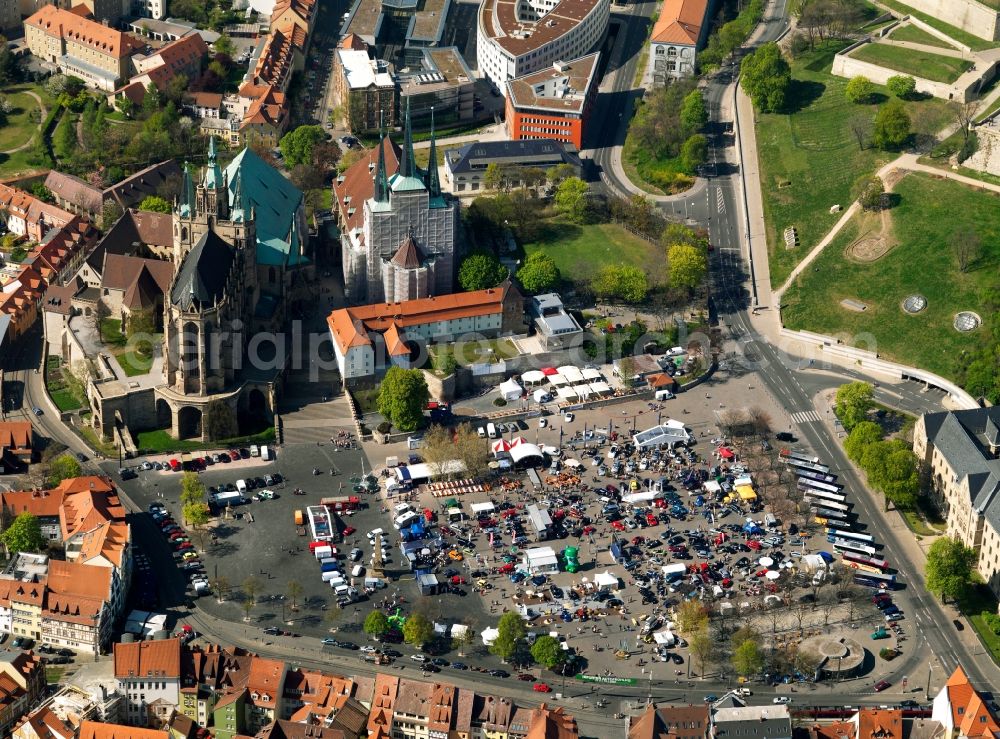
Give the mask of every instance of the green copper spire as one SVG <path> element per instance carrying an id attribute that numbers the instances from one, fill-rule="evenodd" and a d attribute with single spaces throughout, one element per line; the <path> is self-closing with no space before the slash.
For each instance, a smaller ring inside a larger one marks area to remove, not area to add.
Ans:
<path id="1" fill-rule="evenodd" d="M 399 172 L 402 177 L 416 177 L 416 166 L 413 145 L 411 120 L 410 111 L 410 99 L 407 98 L 405 114 L 404 135 L 404 145 L 401 157 Z"/>
<path id="2" fill-rule="evenodd" d="M 389 191 L 385 160 L 384 152 L 385 148 L 385 136 L 380 134 L 379 149 L 375 175 L 375 183 L 374 200 L 377 202 L 384 202 L 388 201 L 388 191 Z"/>
<path id="3" fill-rule="evenodd" d="M 222 173 L 217 161 L 215 137 L 210 135 L 207 163 L 203 184 L 206 188 L 213 189 L 221 187 L 222 179 Z"/>
<path id="4" fill-rule="evenodd" d="M 185 162 L 183 166 L 182 187 L 179 213 L 185 217 L 190 215 L 194 206 L 194 186 L 190 171 L 189 165 Z"/>
<path id="5" fill-rule="evenodd" d="M 238 222 L 245 220 L 245 206 L 242 187 L 241 169 L 237 167 L 235 175 L 233 199 L 231 211 L 231 220 Z"/>
<path id="6" fill-rule="evenodd" d="M 436 149 L 436 144 L 434 130 L 434 109 L 432 105 L 431 110 L 431 122 L 429 160 L 427 174 L 427 186 L 430 198 L 434 198 L 440 196 L 441 192 L 438 171 Z"/>

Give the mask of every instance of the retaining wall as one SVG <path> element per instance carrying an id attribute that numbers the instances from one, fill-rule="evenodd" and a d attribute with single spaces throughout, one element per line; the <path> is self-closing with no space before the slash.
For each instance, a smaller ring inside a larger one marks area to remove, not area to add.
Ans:
<path id="1" fill-rule="evenodd" d="M 988 40 L 1000 40 L 1000 12 L 993 10 L 974 0 L 905 0 L 905 4 L 916 10 L 945 22 L 980 38 Z"/>

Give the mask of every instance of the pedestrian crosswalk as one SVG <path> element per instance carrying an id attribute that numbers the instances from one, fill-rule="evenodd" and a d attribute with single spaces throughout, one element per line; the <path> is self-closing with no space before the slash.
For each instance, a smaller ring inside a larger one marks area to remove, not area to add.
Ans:
<path id="1" fill-rule="evenodd" d="M 814 410 L 810 410 L 808 411 L 804 411 L 792 413 L 791 416 L 792 421 L 799 424 L 811 422 L 817 422 L 821 420 L 819 414 Z"/>
<path id="2" fill-rule="evenodd" d="M 724 194 L 722 189 L 718 188 L 716 191 L 717 209 L 718 212 L 724 214 L 726 211 Z"/>

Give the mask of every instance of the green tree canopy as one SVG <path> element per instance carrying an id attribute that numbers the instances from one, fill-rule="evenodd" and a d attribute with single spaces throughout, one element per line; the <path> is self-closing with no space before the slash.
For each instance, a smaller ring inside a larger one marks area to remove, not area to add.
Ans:
<path id="1" fill-rule="evenodd" d="M 791 83 L 791 70 L 780 49 L 776 43 L 770 42 L 760 46 L 742 60 L 740 79 L 743 86 L 758 112 L 778 112 L 784 108 L 788 89 Z"/>
<path id="2" fill-rule="evenodd" d="M 876 147 L 883 149 L 896 149 L 902 146 L 909 139 L 911 132 L 911 120 L 903 103 L 897 99 L 893 99 L 878 108 L 875 118 L 873 134 L 873 141 Z"/>
<path id="3" fill-rule="evenodd" d="M 707 275 L 708 265 L 707 255 L 701 248 L 685 244 L 675 244 L 668 247 L 667 254 L 669 269 L 669 280 L 672 287 L 690 292 L 700 286 Z"/>
<path id="4" fill-rule="evenodd" d="M 684 141 L 681 148 L 681 158 L 683 167 L 688 174 L 695 174 L 697 169 L 707 161 L 708 142 L 707 138 L 704 134 L 696 133 Z"/>
<path id="5" fill-rule="evenodd" d="M 326 140 L 326 135 L 322 127 L 317 125 L 302 125 L 287 133 L 281 138 L 279 144 L 286 166 L 291 167 L 298 165 L 311 164 L 313 160 L 313 148 Z"/>
<path id="6" fill-rule="evenodd" d="M 862 208 L 867 211 L 877 211 L 882 209 L 885 189 L 884 183 L 879 175 L 862 176 L 855 185 L 854 189 L 857 194 L 857 199 Z"/>
<path id="7" fill-rule="evenodd" d="M 194 502 L 183 505 L 182 510 L 183 519 L 191 526 L 197 529 L 208 523 L 211 519 L 211 514 L 208 506 L 205 502 L 197 503 Z"/>
<path id="8" fill-rule="evenodd" d="M 165 199 L 156 195 L 148 195 L 140 202 L 139 211 L 148 211 L 169 214 L 172 209 L 171 204 Z"/>
<path id="9" fill-rule="evenodd" d="M 429 399 L 429 393 L 426 381 L 421 371 L 416 369 L 404 369 L 398 366 L 391 366 L 381 382 L 377 403 L 378 411 L 401 431 L 411 431 L 417 429 L 423 421 L 423 413 Z"/>
<path id="10" fill-rule="evenodd" d="M 876 87 L 867 77 L 859 75 L 852 78 L 845 87 L 845 95 L 850 102 L 856 104 L 865 104 L 871 102 L 876 92 Z"/>
<path id="11" fill-rule="evenodd" d="M 506 662 L 515 654 L 526 634 L 526 627 L 524 619 L 518 614 L 514 612 L 506 612 L 500 618 L 497 626 L 498 634 L 494 642 L 490 647 L 490 651 Z"/>
<path id="12" fill-rule="evenodd" d="M 899 439 L 880 441 L 866 446 L 861 457 L 861 466 L 865 469 L 870 485 L 883 493 L 886 510 L 891 502 L 899 508 L 911 508 L 915 503 L 919 488 L 919 475 L 916 457 L 905 442 Z"/>
<path id="13" fill-rule="evenodd" d="M 905 75 L 894 75 L 887 80 L 887 87 L 891 94 L 901 99 L 907 99 L 912 96 L 915 91 L 916 82 L 913 77 Z"/>
<path id="14" fill-rule="evenodd" d="M 434 634 L 433 623 L 425 616 L 419 612 L 411 615 L 407 618 L 403 628 L 403 636 L 406 643 L 413 645 L 421 646 L 430 642 Z"/>
<path id="15" fill-rule="evenodd" d="M 39 520 L 30 513 L 25 512 L 18 515 L 0 536 L 8 552 L 12 554 L 20 552 L 40 552 L 47 546 L 41 530 Z"/>
<path id="16" fill-rule="evenodd" d="M 881 441 L 883 434 L 882 428 L 876 423 L 871 421 L 861 421 L 855 425 L 844 441 L 845 450 L 849 458 L 856 463 L 860 462 L 866 449 L 871 445 Z"/>
<path id="17" fill-rule="evenodd" d="M 700 132 L 708 122 L 709 116 L 704 102 L 704 98 L 700 89 L 694 89 L 684 98 L 680 114 L 680 120 L 684 133 L 688 136 Z"/>
<path id="18" fill-rule="evenodd" d="M 206 432 L 209 439 L 214 440 L 230 439 L 236 437 L 239 433 L 236 415 L 231 407 L 223 400 L 217 399 L 209 402 L 205 409 L 205 415 Z"/>
<path id="19" fill-rule="evenodd" d="M 582 223 L 586 221 L 589 208 L 589 187 L 584 181 L 577 177 L 569 177 L 561 182 L 558 186 L 554 198 L 556 210 L 575 223 Z"/>
<path id="20" fill-rule="evenodd" d="M 675 612 L 675 621 L 677 625 L 677 630 L 683 634 L 692 634 L 708 627 L 709 617 L 708 611 L 702 603 L 698 600 L 684 600 L 677 608 Z"/>
<path id="21" fill-rule="evenodd" d="M 746 640 L 734 647 L 731 659 L 733 667 L 740 676 L 753 677 L 760 673 L 765 663 L 765 656 L 759 644 L 753 640 Z"/>
<path id="22" fill-rule="evenodd" d="M 538 251 L 528 254 L 523 264 L 517 272 L 517 277 L 527 292 L 534 294 L 545 292 L 555 286 L 560 280 L 560 272 L 553 259 L 542 251 Z"/>
<path id="23" fill-rule="evenodd" d="M 925 570 L 926 584 L 928 590 L 945 601 L 949 599 L 958 599 L 965 595 L 973 581 L 975 564 L 977 557 L 975 550 L 966 546 L 957 539 L 949 537 L 941 537 L 934 542 L 928 550 Z"/>
<path id="24" fill-rule="evenodd" d="M 378 638 L 389 631 L 390 626 L 386 615 L 381 610 L 372 610 L 366 617 L 363 626 L 364 632 L 370 636 Z"/>
<path id="25" fill-rule="evenodd" d="M 592 288 L 596 294 L 604 298 L 621 300 L 625 302 L 634 304 L 642 302 L 645 298 L 649 289 L 648 278 L 645 272 L 636 266 L 624 264 L 607 264 L 602 267 L 592 281 Z"/>
<path id="26" fill-rule="evenodd" d="M 194 472 L 186 472 L 182 474 L 180 500 L 183 506 L 192 503 L 202 503 L 205 501 L 206 489 L 199 475 Z"/>
<path id="27" fill-rule="evenodd" d="M 538 636 L 532 645 L 530 651 L 532 658 L 538 663 L 549 669 L 554 669 L 563 663 L 566 658 L 566 653 L 563 649 L 559 640 L 548 635 Z"/>
<path id="28" fill-rule="evenodd" d="M 459 271 L 458 279 L 463 291 L 476 291 L 494 287 L 507 278 L 509 273 L 507 268 L 501 264 L 499 260 L 492 251 L 484 250 L 478 250 L 471 253 L 463 259 Z"/>
<path id="29" fill-rule="evenodd" d="M 872 406 L 873 398 L 873 386 L 867 382 L 857 381 L 840 386 L 836 392 L 835 409 L 835 414 L 848 433 L 859 423 L 865 419 Z"/>
<path id="30" fill-rule="evenodd" d="M 81 476 L 81 467 L 79 461 L 71 454 L 65 453 L 60 455 L 51 461 L 48 466 L 47 483 L 50 487 L 56 487 L 64 480 Z"/>

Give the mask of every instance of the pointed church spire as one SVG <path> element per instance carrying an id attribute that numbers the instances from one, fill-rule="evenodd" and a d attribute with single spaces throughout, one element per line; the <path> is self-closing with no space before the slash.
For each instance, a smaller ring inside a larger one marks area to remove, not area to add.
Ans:
<path id="1" fill-rule="evenodd" d="M 441 192 L 439 179 L 437 162 L 436 143 L 434 131 L 434 109 L 432 105 L 431 110 L 431 122 L 429 160 L 427 173 L 426 184 L 430 197 L 433 198 L 440 196 Z"/>
<path id="2" fill-rule="evenodd" d="M 384 152 L 385 148 L 385 138 L 382 123 L 382 111 L 380 111 L 379 132 L 380 135 L 378 157 L 376 166 L 375 179 L 374 200 L 377 202 L 386 202 L 388 199 L 388 180 L 387 176 Z"/>
<path id="3" fill-rule="evenodd" d="M 217 161 L 215 139 L 214 135 L 209 138 L 209 144 L 206 169 L 203 182 L 204 186 L 209 189 L 216 189 L 221 186 L 222 178 L 222 174 Z"/>
<path id="4" fill-rule="evenodd" d="M 189 165 L 185 162 L 183 168 L 182 185 L 180 203 L 180 211 L 181 215 L 190 215 L 194 206 L 194 187 Z"/>
<path id="5" fill-rule="evenodd" d="M 416 177 L 416 166 L 413 145 L 411 120 L 410 111 L 410 100 L 408 96 L 406 105 L 404 131 L 404 143 L 399 170 L 402 177 Z"/>
<path id="6" fill-rule="evenodd" d="M 234 179 L 234 192 L 231 219 L 234 221 L 241 221 L 245 219 L 245 207 L 243 197 L 242 181 L 241 172 L 241 168 L 237 168 Z"/>

